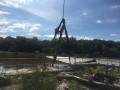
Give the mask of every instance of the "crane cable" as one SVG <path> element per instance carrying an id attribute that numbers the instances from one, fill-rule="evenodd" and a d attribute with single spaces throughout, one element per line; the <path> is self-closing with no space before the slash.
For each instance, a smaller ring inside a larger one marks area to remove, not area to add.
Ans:
<path id="1" fill-rule="evenodd" d="M 64 17 L 64 10 L 65 4 L 65 0 L 64 0 L 63 5 L 63 19 Z"/>

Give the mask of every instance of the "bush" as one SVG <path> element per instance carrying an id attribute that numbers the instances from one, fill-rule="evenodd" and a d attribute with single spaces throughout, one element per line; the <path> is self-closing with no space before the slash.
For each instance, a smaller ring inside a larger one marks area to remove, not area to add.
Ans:
<path id="1" fill-rule="evenodd" d="M 72 80 L 69 85 L 70 89 L 73 90 L 84 90 L 86 89 L 82 88 L 82 86 L 77 82 L 73 80 Z"/>
<path id="2" fill-rule="evenodd" d="M 36 73 L 23 75 L 22 76 L 19 87 L 18 86 L 18 90 L 55 90 L 56 88 L 56 80 L 53 76 L 52 74 L 38 72 L 34 72 Z"/>

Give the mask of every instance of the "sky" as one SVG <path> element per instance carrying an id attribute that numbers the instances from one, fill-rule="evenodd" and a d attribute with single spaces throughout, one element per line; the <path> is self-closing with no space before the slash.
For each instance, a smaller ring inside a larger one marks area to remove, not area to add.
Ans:
<path id="1" fill-rule="evenodd" d="M 42 40 L 48 39 L 52 39 L 53 38 L 55 29 L 59 24 L 62 18 L 62 14 L 63 0 L 0 0 L 0 37 L 4 38 L 8 36 L 16 37 L 17 36 L 22 36 L 30 38 L 35 37 L 36 37 Z M 94 39 L 109 40 L 120 41 L 120 0 L 66 0 L 65 7 L 65 12 L 66 28 L 70 38 L 72 36 L 79 40 L 80 39 L 92 40 Z"/>

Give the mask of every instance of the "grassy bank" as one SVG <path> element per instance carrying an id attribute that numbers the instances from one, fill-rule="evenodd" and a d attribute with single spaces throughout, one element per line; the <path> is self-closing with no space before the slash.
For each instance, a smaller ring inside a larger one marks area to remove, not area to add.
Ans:
<path id="1" fill-rule="evenodd" d="M 47 72 L 39 72 L 37 71 L 31 74 L 17 74 L 13 76 L 4 75 L 4 76 L 10 83 L 10 85 L 16 85 L 16 87 L 14 87 L 14 90 L 56 90 L 56 83 L 57 81 L 55 77 L 55 74 Z"/>
<path id="2" fill-rule="evenodd" d="M 57 73 L 51 72 L 42 72 L 36 71 L 36 72 L 29 74 L 25 74 L 21 73 L 23 74 L 20 73 L 15 75 L 4 75 L 4 77 L 8 80 L 10 84 L 9 86 L 0 88 L 0 90 L 88 90 L 86 89 L 77 82 L 72 80 L 73 81 L 69 81 L 63 82 L 65 83 L 61 85 L 61 81 L 58 81 L 56 78 Z M 66 84 L 66 83 L 68 84 L 68 88 L 65 87 L 67 86 L 62 86 Z M 61 88 L 63 89 L 60 89 Z"/>

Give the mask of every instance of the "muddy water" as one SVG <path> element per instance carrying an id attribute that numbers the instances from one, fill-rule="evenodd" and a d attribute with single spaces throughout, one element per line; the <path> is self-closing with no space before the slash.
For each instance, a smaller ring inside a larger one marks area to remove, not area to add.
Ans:
<path id="1" fill-rule="evenodd" d="M 43 64 L 45 59 L 46 64 L 47 62 L 46 66 L 51 66 L 51 64 L 53 60 L 50 58 L 44 59 L 44 57 L 44 55 L 43 54 L 35 53 L 13 53 L 7 52 L 1 53 L 0 51 L 0 72 L 9 72 L 19 69 L 24 68 L 43 67 Z M 120 66 L 120 60 L 118 59 L 108 59 L 96 58 L 97 62 L 97 63 L 106 64 L 112 65 L 113 64 L 118 66 L 119 64 Z M 61 62 L 65 62 L 63 63 L 59 63 L 57 61 L 55 65 L 54 65 L 57 69 L 59 66 L 59 69 L 64 69 L 62 68 L 66 67 L 70 68 L 68 67 L 69 62 L 69 61 L 68 57 L 58 57 L 58 60 Z M 70 61 L 72 64 L 76 62 L 76 63 L 80 63 L 86 61 L 93 60 L 93 58 L 77 58 L 71 57 L 71 61 Z M 64 64 L 67 63 L 68 63 L 68 64 Z"/>

